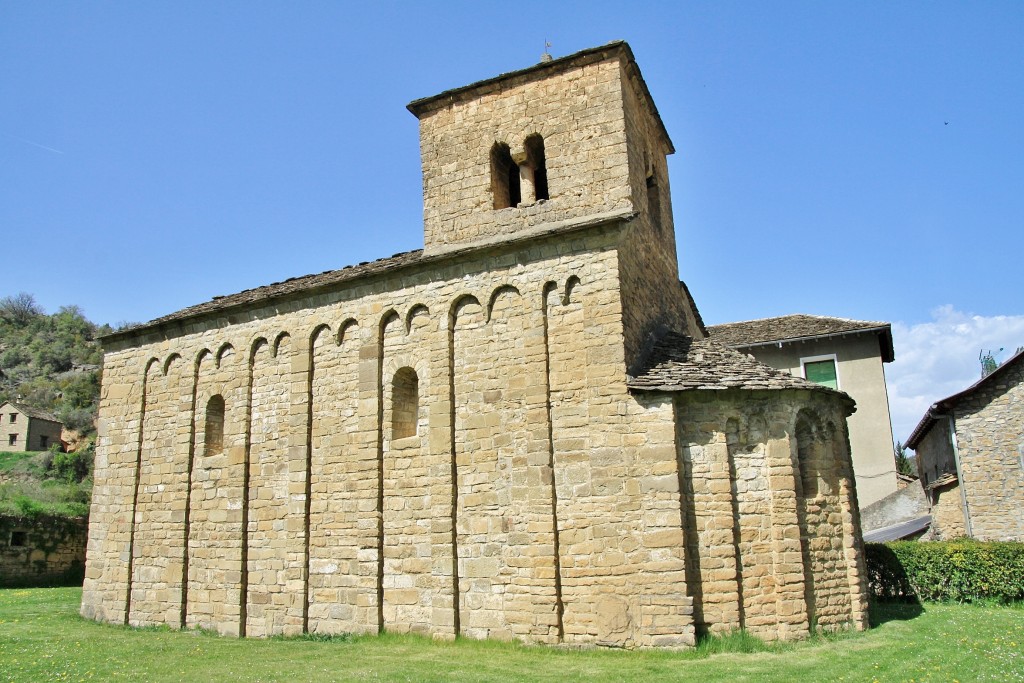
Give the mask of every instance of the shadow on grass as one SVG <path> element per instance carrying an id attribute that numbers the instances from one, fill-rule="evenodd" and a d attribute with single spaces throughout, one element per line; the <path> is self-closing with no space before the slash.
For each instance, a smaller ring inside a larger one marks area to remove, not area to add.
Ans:
<path id="1" fill-rule="evenodd" d="M 869 619 L 871 627 L 876 627 L 891 621 L 905 621 L 913 619 L 923 614 L 925 610 L 920 602 L 915 600 L 891 601 L 872 600 L 869 607 Z"/>

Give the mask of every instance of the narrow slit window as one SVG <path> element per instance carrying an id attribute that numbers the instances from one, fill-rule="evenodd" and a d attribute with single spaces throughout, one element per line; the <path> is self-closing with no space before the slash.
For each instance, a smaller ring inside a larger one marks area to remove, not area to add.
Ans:
<path id="1" fill-rule="evenodd" d="M 519 167 L 512 158 L 509 145 L 501 143 L 495 143 L 491 150 L 491 185 L 493 197 L 493 208 L 500 209 L 517 206 L 522 200 Z"/>
<path id="2" fill-rule="evenodd" d="M 225 404 L 223 397 L 219 394 L 212 396 L 207 405 L 206 412 L 204 448 L 204 455 L 209 456 L 218 454 L 223 451 L 224 436 Z"/>
<path id="3" fill-rule="evenodd" d="M 418 376 L 412 368 L 405 367 L 396 372 L 392 385 L 392 439 L 400 439 L 417 435 L 417 426 L 419 406 Z"/>
<path id="4" fill-rule="evenodd" d="M 647 204 L 649 219 L 653 228 L 658 232 L 661 232 L 662 224 L 662 214 L 660 190 L 656 176 L 652 173 L 646 180 Z"/>

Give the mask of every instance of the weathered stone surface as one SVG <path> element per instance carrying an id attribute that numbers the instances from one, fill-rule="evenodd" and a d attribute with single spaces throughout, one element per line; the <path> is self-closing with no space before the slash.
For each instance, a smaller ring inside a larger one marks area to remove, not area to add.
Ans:
<path id="1" fill-rule="evenodd" d="M 238 635 L 396 631 L 634 647 L 693 645 L 698 625 L 718 630 L 758 622 L 769 637 L 798 637 L 809 629 L 804 580 L 814 578 L 813 611 L 822 625 L 864 624 L 857 515 L 847 487 L 848 453 L 837 440 L 850 402 L 843 395 L 800 384 L 783 391 L 682 391 L 688 387 L 630 387 L 626 368 L 639 366 L 660 329 L 703 338 L 699 316 L 679 290 L 664 155 L 673 151 L 627 46 L 615 43 L 411 105 L 421 120 L 427 251 L 221 298 L 108 339 L 83 615 L 109 621 L 207 628 Z M 489 151 L 496 141 L 507 143 L 515 160 L 526 137 L 539 132 L 544 139 L 550 198 L 494 210 Z M 795 424 L 809 410 L 832 440 L 817 452 L 827 476 L 811 506 L 797 490 Z M 750 403 L 772 407 L 759 422 L 744 423 L 745 451 L 732 453 L 721 435 L 727 419 Z M 743 596 L 739 599 L 736 547 L 740 547 Z M 700 509 L 700 533 L 688 522 Z"/>
<path id="2" fill-rule="evenodd" d="M 57 581 L 73 581 L 84 569 L 87 528 L 87 520 L 45 516 L 25 517 L 2 515 L 0 519 L 0 586 L 39 585 Z"/>
<path id="3" fill-rule="evenodd" d="M 919 474 L 932 505 L 931 537 L 947 539 L 970 535 L 981 540 L 1024 540 L 1024 351 L 1007 360 L 997 370 L 965 390 L 936 403 L 921 420 L 907 443 L 916 449 Z"/>

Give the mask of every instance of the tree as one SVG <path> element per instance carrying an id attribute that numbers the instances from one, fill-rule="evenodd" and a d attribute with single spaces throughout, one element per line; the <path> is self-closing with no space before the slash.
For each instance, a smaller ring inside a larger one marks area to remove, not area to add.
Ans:
<path id="1" fill-rule="evenodd" d="M 913 459 L 906 454 L 907 447 L 897 440 L 894 450 L 894 454 L 897 472 L 899 474 L 914 477 L 919 477 L 916 468 L 916 464 L 912 461 Z"/>
<path id="2" fill-rule="evenodd" d="M 101 367 L 103 358 L 102 349 L 95 339 L 99 328 L 88 320 L 78 306 L 64 306 L 52 315 L 44 314 L 31 294 L 22 294 L 0 300 L 0 402 L 7 400 L 21 400 L 37 408 L 54 413 L 69 428 L 85 434 L 92 433 L 98 405 Z"/>
<path id="3" fill-rule="evenodd" d="M 43 314 L 43 309 L 35 300 L 32 294 L 21 292 L 14 296 L 7 296 L 0 300 L 0 318 L 16 326 L 25 326 L 35 318 Z"/>

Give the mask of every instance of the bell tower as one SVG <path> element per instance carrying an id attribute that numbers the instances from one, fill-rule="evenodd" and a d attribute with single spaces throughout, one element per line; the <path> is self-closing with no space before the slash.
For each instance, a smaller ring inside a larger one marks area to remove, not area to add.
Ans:
<path id="1" fill-rule="evenodd" d="M 697 313 L 680 289 L 666 156 L 675 150 L 628 45 L 621 41 L 589 49 L 412 102 L 407 108 L 419 118 L 424 207 L 424 253 L 428 255 L 570 231 L 598 223 L 622 223 L 619 251 L 619 275 L 627 360 L 640 358 L 652 336 L 666 329 L 704 337 Z"/>
<path id="2" fill-rule="evenodd" d="M 617 42 L 548 61 L 410 103 L 407 108 L 419 119 L 423 181 L 425 248 L 427 254 L 524 236 L 544 225 L 565 224 L 631 211 L 646 213 L 648 206 L 657 207 L 657 220 L 671 233 L 671 216 L 664 190 L 664 156 L 674 151 L 627 44 Z M 648 200 L 652 187 L 660 197 Z"/>

